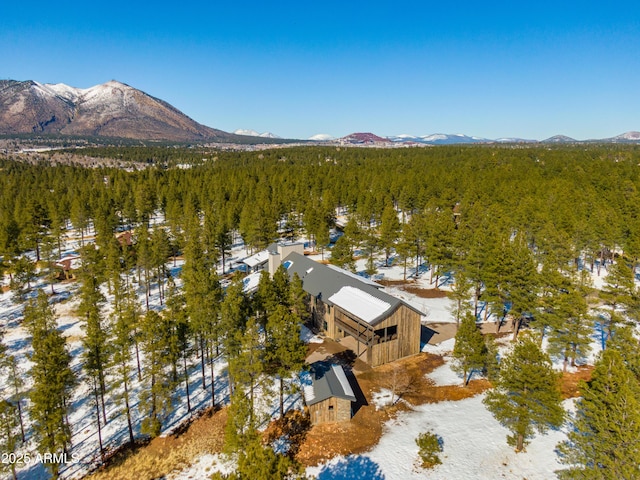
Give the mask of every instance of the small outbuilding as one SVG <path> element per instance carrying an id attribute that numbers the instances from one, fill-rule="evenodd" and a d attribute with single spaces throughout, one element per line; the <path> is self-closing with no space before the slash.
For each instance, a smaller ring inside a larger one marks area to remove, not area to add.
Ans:
<path id="1" fill-rule="evenodd" d="M 304 390 L 304 397 L 309 410 L 311 423 L 314 425 L 331 422 L 349 421 L 353 413 L 353 405 L 356 400 L 353 389 L 342 366 L 333 364 L 328 367 L 316 364 L 312 378 L 312 385 L 306 386 Z"/>

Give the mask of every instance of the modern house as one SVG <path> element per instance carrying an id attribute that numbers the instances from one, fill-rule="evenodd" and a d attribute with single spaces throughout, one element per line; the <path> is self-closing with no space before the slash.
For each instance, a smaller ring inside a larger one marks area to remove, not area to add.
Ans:
<path id="1" fill-rule="evenodd" d="M 324 423 L 350 420 L 352 416 L 353 404 L 356 400 L 352 387 L 341 365 L 332 365 L 326 369 L 316 364 L 312 378 L 312 384 L 304 388 L 304 398 L 309 410 L 311 421 L 313 425 Z"/>
<path id="2" fill-rule="evenodd" d="M 421 320 L 422 312 L 403 301 L 384 292 L 382 286 L 372 281 L 331 265 L 326 265 L 313 261 L 297 251 L 292 251 L 286 255 L 278 258 L 292 277 L 296 272 L 303 283 L 303 288 L 309 295 L 309 306 L 315 327 L 329 337 L 346 345 L 361 359 L 373 367 L 419 353 L 420 349 Z M 273 273 L 279 264 L 270 257 L 269 264 L 269 272 Z"/>

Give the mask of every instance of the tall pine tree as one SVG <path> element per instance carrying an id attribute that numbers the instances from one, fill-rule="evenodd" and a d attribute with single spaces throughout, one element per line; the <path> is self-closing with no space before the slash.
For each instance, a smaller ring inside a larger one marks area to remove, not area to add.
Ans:
<path id="1" fill-rule="evenodd" d="M 513 351 L 502 360 L 499 375 L 494 389 L 487 393 L 484 402 L 497 420 L 511 432 L 507 439 L 509 444 L 515 446 L 516 452 L 521 452 L 536 430 L 542 434 L 550 427 L 558 427 L 563 423 L 564 417 L 559 386 L 559 375 L 553 370 L 550 359 L 539 347 L 536 341 L 529 336 L 525 336 L 515 344 Z"/>
<path id="2" fill-rule="evenodd" d="M 576 414 L 572 421 L 573 427 L 569 432 L 567 440 L 558 445 L 562 463 L 570 465 L 568 469 L 557 472 L 560 479 L 592 479 L 596 480 L 621 479 L 635 479 L 640 477 L 640 387 L 636 378 L 626 366 L 619 351 L 610 347 L 601 353 L 590 382 L 582 385 L 582 398 L 578 401 Z"/>

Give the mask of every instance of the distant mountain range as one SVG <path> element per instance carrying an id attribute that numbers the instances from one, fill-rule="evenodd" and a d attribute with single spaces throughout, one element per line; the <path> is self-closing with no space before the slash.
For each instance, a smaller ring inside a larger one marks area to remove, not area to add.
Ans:
<path id="1" fill-rule="evenodd" d="M 59 134 L 63 135 L 112 137 L 142 140 L 158 140 L 182 142 L 275 143 L 292 142 L 269 132 L 259 133 L 253 130 L 240 130 L 230 133 L 202 125 L 190 118 L 168 103 L 125 84 L 114 80 L 86 89 L 81 89 L 62 84 L 44 84 L 33 81 L 0 80 L 0 135 Z M 421 136 L 403 135 L 383 137 L 370 133 L 354 133 L 337 139 L 325 134 L 314 135 L 307 141 L 359 145 L 377 145 L 384 146 L 421 144 L 438 145 L 488 143 L 581 143 L 562 134 L 541 141 L 517 138 L 488 139 L 460 134 L 434 134 Z M 640 132 L 631 131 L 611 138 L 588 140 L 583 142 L 640 143 Z"/>
<path id="2" fill-rule="evenodd" d="M 537 143 L 548 144 L 597 143 L 640 143 L 640 132 L 631 131 L 611 138 L 580 141 L 563 135 L 557 135 L 544 140 L 540 140 L 517 138 L 507 138 L 489 139 L 485 138 L 468 136 L 463 134 L 434 134 L 422 136 L 415 136 L 404 134 L 386 137 L 381 137 L 371 133 L 354 133 L 338 139 L 327 141 L 357 145 L 361 144 L 382 145 L 414 144 L 437 145 L 514 143 L 529 144 L 533 144 Z"/>
<path id="3" fill-rule="evenodd" d="M 266 138 L 278 139 L 283 138 L 270 132 L 259 133 L 253 130 L 248 129 L 238 129 L 233 132 L 235 135 L 239 135 L 255 137 Z"/>

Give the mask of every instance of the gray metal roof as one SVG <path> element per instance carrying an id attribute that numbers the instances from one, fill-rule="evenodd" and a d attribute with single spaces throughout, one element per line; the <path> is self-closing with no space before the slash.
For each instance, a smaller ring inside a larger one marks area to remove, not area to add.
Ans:
<path id="1" fill-rule="evenodd" d="M 314 375 L 312 385 L 305 388 L 304 393 L 306 403 L 310 406 L 332 397 L 340 398 L 355 402 L 356 397 L 343 369 L 341 365 L 328 365 L 319 363 L 314 364 Z"/>
<path id="2" fill-rule="evenodd" d="M 296 273 L 302 280 L 304 290 L 319 299 L 324 303 L 333 306 L 330 298 L 346 286 L 356 288 L 390 305 L 389 309 L 372 319 L 362 320 L 373 326 L 385 319 L 401 305 L 404 305 L 423 316 L 420 311 L 398 298 L 388 294 L 380 289 L 381 285 L 375 288 L 368 279 L 359 279 L 356 275 L 333 266 L 328 266 L 314 261 L 293 251 L 282 262 L 291 277 Z M 342 309 L 359 318 L 358 315 L 341 305 Z"/>

